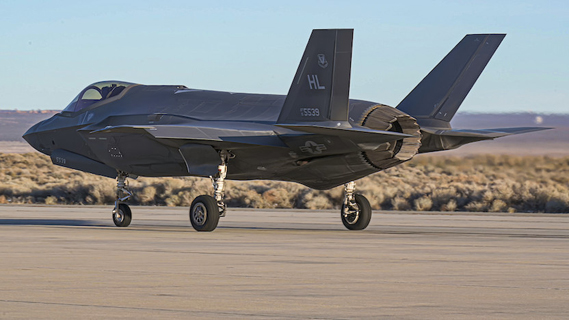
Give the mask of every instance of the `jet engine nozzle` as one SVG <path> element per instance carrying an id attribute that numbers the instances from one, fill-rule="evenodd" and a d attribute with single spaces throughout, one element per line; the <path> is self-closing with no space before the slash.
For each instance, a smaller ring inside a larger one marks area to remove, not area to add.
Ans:
<path id="1" fill-rule="evenodd" d="M 417 153 L 421 145 L 421 135 L 420 128 L 416 121 L 416 119 L 390 106 L 378 104 L 368 109 L 364 114 L 363 120 L 361 125 L 372 129 L 398 132 L 411 135 L 413 136 L 399 140 L 385 143 L 374 150 L 364 152 L 365 159 L 373 166 L 382 170 L 409 160 Z"/>

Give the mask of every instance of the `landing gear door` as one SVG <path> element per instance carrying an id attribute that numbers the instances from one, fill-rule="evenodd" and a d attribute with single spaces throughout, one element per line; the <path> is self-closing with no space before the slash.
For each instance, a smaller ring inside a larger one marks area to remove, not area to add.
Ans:
<path id="1" fill-rule="evenodd" d="M 217 151 L 211 145 L 191 144 L 185 144 L 179 148 L 180 153 L 184 159 L 188 171 L 191 175 L 204 176 L 215 176 L 218 171 L 218 167 L 221 163 L 221 159 Z"/>

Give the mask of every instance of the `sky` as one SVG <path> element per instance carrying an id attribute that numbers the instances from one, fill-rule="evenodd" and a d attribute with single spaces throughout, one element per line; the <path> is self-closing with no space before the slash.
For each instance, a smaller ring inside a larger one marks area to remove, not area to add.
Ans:
<path id="1" fill-rule="evenodd" d="M 63 109 L 86 85 L 103 80 L 121 80 L 138 83 L 184 85 L 193 88 L 240 92 L 286 94 L 312 29 L 321 28 L 355 28 L 350 97 L 396 106 L 414 87 L 467 33 L 507 33 L 506 37 L 460 109 L 469 112 L 514 112 L 569 113 L 569 1 L 484 1 L 317 1 L 187 1 L 22 1 L 0 0 L 0 109 Z"/>

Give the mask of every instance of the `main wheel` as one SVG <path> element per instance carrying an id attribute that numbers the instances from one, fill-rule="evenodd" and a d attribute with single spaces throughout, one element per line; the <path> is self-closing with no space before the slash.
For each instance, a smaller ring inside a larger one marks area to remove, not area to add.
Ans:
<path id="1" fill-rule="evenodd" d="M 344 225 L 347 229 L 352 230 L 362 230 L 366 228 L 369 224 L 371 219 L 372 212 L 371 207 L 368 200 L 364 196 L 359 194 L 355 194 L 355 200 L 356 208 L 348 208 L 346 215 L 344 212 L 345 205 L 342 205 L 341 218 Z"/>
<path id="2" fill-rule="evenodd" d="M 112 216 L 114 224 L 118 227 L 126 227 L 130 225 L 132 218 L 132 214 L 131 210 L 127 204 L 120 203 L 118 207 L 118 210 L 113 210 L 113 212 Z"/>
<path id="3" fill-rule="evenodd" d="M 197 231 L 213 231 L 217 226 L 219 221 L 220 215 L 219 208 L 216 201 L 213 197 L 206 195 L 201 195 L 194 199 L 191 205 L 189 215 L 190 221 L 193 227 Z"/>

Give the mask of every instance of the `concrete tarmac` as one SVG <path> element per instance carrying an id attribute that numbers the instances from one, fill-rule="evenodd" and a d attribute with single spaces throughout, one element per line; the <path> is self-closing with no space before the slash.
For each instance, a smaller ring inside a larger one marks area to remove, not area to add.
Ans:
<path id="1" fill-rule="evenodd" d="M 189 225 L 187 208 L 133 207 L 133 222 L 129 228 L 115 228 L 111 220 L 111 207 L 91 206 L 42 206 L 0 205 L 0 319 L 214 319 L 219 318 L 258 319 L 569 319 L 569 215 L 444 213 L 424 214 L 375 212 L 370 226 L 364 231 L 356 232 L 345 230 L 336 211 L 272 210 L 231 209 L 213 233 L 197 233 Z"/>

